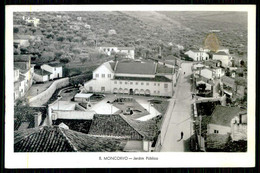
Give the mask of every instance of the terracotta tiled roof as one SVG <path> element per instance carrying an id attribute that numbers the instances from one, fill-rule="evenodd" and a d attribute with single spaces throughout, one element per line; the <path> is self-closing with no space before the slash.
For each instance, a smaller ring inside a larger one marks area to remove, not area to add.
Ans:
<path id="1" fill-rule="evenodd" d="M 221 76 L 221 79 L 224 84 L 229 86 L 233 88 L 235 87 L 235 80 L 232 78 L 227 76 L 223 76 L 222 78 Z"/>
<path id="2" fill-rule="evenodd" d="M 115 73 L 132 74 L 138 74 L 151 75 L 155 74 L 155 68 L 156 64 L 152 63 L 148 63 L 132 62 L 118 62 L 115 72 Z"/>
<path id="3" fill-rule="evenodd" d="M 133 120 L 120 115 L 105 115 L 95 114 L 89 132 L 89 134 L 95 135 L 108 136 L 115 136 L 133 140 L 139 140 L 143 139 L 152 140 L 155 136 L 157 131 L 157 127 L 155 123 L 152 121 L 140 122 L 142 121 Z"/>
<path id="4" fill-rule="evenodd" d="M 211 116 L 210 124 L 216 124 L 226 126 L 230 126 L 231 120 L 236 116 L 238 116 L 238 113 L 241 111 L 239 107 L 231 107 L 223 106 L 217 105 L 219 106 L 216 106 Z"/>
<path id="5" fill-rule="evenodd" d="M 117 80 L 127 80 L 142 81 L 147 81 L 162 82 L 170 82 L 172 81 L 164 76 L 156 76 L 153 78 L 147 78 L 141 77 L 143 78 L 137 77 L 127 77 L 115 76 L 114 79 Z"/>
<path id="6" fill-rule="evenodd" d="M 17 152 L 102 152 L 119 151 L 123 151 L 126 141 L 110 138 L 96 137 L 67 129 L 57 126 L 46 126 L 42 127 L 34 128 L 20 131 L 14 131 L 14 151 Z"/>
<path id="7" fill-rule="evenodd" d="M 226 52 L 222 51 L 220 51 L 216 53 L 213 53 L 213 55 L 227 55 Z"/>

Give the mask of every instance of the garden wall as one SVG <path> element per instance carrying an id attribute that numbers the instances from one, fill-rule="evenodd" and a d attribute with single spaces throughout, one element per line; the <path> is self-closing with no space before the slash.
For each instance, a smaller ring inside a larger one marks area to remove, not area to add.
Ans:
<path id="1" fill-rule="evenodd" d="M 69 78 L 64 78 L 62 79 L 61 79 L 54 81 L 50 87 L 48 89 L 32 98 L 31 97 L 28 101 L 30 106 L 40 106 L 46 103 L 51 97 L 56 90 L 57 89 L 64 87 L 69 85 Z"/>
<path id="2" fill-rule="evenodd" d="M 76 120 L 74 119 L 83 120 L 92 120 L 94 115 L 97 112 L 93 111 L 83 111 L 67 110 L 62 110 L 56 111 L 57 110 L 53 111 L 52 116 L 52 120 L 63 119 L 72 119 Z"/>

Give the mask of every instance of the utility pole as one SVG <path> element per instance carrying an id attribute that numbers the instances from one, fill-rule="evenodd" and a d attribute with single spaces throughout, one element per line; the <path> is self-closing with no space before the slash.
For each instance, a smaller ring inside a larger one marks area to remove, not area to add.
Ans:
<path id="1" fill-rule="evenodd" d="M 200 141 L 200 150 L 201 148 L 201 124 L 202 116 L 200 114 L 199 119 L 199 127 Z"/>

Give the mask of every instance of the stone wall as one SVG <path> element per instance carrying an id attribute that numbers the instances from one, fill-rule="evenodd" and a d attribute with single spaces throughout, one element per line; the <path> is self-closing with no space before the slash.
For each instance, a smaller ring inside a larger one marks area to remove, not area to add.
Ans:
<path id="1" fill-rule="evenodd" d="M 42 106 L 44 104 L 51 98 L 53 94 L 56 90 L 57 89 L 64 87 L 69 85 L 69 78 L 64 78 L 62 79 L 61 79 L 54 81 L 50 87 L 43 92 L 29 99 L 28 100 L 30 106 Z"/>
<path id="2" fill-rule="evenodd" d="M 54 110 L 52 113 L 52 120 L 63 119 L 85 120 L 92 120 L 94 115 L 97 112 L 93 111 L 84 111 L 68 110 L 58 110 L 60 111 Z"/>

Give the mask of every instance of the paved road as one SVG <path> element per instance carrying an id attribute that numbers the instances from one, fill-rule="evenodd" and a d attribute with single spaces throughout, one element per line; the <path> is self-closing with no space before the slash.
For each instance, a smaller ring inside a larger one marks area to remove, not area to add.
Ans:
<path id="1" fill-rule="evenodd" d="M 191 67 L 192 63 L 182 63 L 182 67 L 181 65 L 182 70 L 176 87 L 176 92 L 173 98 L 171 98 L 175 100 L 175 105 L 173 109 L 171 114 L 167 114 L 172 117 L 170 117 L 169 125 L 165 127 L 167 128 L 167 130 L 163 142 L 162 140 L 162 145 L 161 152 L 179 152 L 188 151 L 188 145 L 189 139 L 191 132 L 192 125 L 190 117 L 191 117 L 191 107 L 192 101 L 191 92 L 190 75 L 192 74 L 191 69 Z M 180 140 L 181 136 L 181 132 L 185 133 L 182 140 Z"/>

